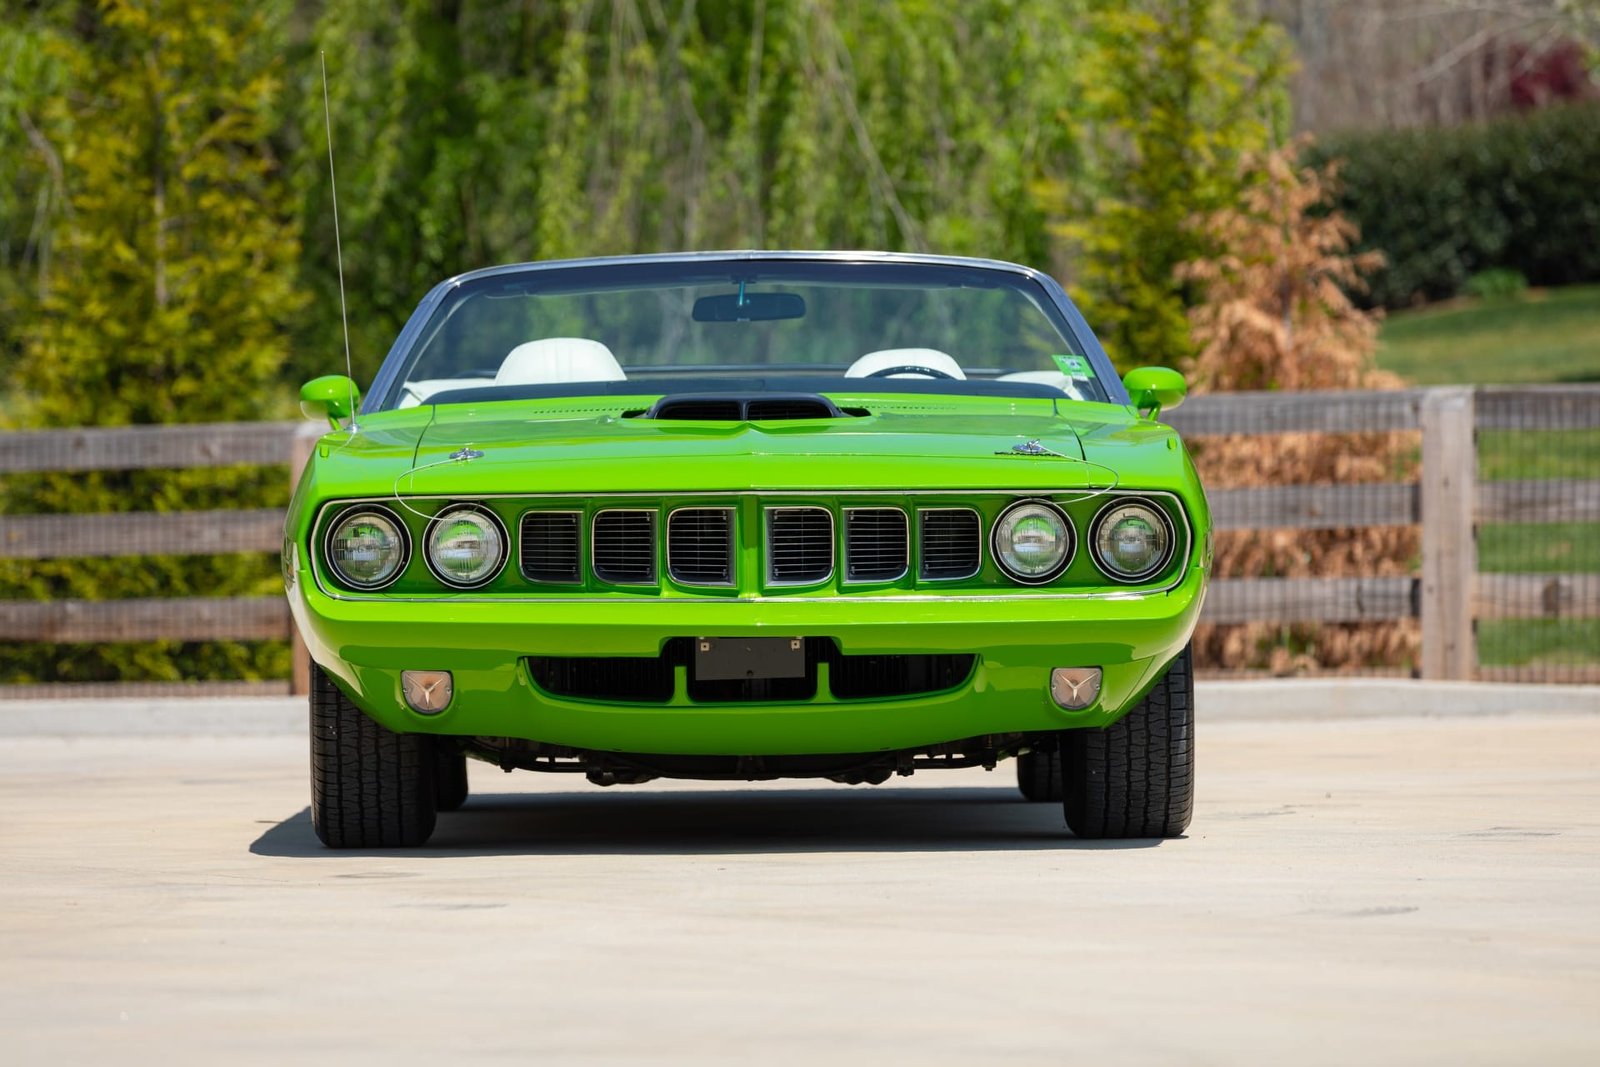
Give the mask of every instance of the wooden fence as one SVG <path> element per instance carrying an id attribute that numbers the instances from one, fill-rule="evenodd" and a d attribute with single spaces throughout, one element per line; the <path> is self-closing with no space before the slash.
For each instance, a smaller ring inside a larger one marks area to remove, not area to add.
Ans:
<path id="1" fill-rule="evenodd" d="M 1217 580 L 1211 587 L 1202 619 L 1214 623 L 1350 623 L 1420 617 L 1423 645 L 1420 674 L 1428 678 L 1518 677 L 1519 671 L 1477 667 L 1475 621 L 1492 618 L 1600 618 L 1600 573 L 1477 574 L 1475 525 L 1488 522 L 1600 522 L 1600 479 L 1477 482 L 1476 432 L 1485 429 L 1600 429 L 1600 387 L 1455 387 L 1379 392 L 1221 394 L 1193 398 L 1168 419 L 1186 435 L 1421 431 L 1421 479 L 1414 483 L 1279 486 L 1211 491 L 1216 528 L 1326 528 L 1421 525 L 1421 577 L 1266 578 Z M 280 465 L 296 481 L 319 431 L 310 423 L 250 423 L 0 433 L 0 473 Z M 308 666 L 282 597 L 0 601 L 0 641 L 295 640 L 294 692 L 305 692 Z M 0 558 L 31 559 L 279 551 L 283 516 L 277 509 L 0 517 Z M 212 686 L 207 691 L 264 691 L 274 686 Z M 16 695 L 37 695 L 54 687 L 13 687 Z M 100 687 L 62 686 L 59 690 L 102 691 Z"/>

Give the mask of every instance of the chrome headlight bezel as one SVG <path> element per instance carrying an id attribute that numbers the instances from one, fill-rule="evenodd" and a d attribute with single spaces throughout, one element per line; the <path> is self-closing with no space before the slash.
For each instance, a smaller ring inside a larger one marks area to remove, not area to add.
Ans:
<path id="1" fill-rule="evenodd" d="M 994 520 L 989 537 L 991 556 L 1000 570 L 1012 581 L 1025 585 L 1043 585 L 1055 581 L 1068 569 L 1076 555 L 1079 540 L 1075 526 L 1064 509 L 1052 501 L 1040 498 L 1025 498 L 1013 502 L 1005 507 Z M 1065 548 L 1056 562 L 1049 570 L 1032 574 L 1010 565 L 1007 560 L 1014 553 L 1014 542 L 1002 544 L 1023 511 L 1045 514 L 1057 523 Z"/>
<path id="2" fill-rule="evenodd" d="M 511 553 L 511 543 L 506 525 L 493 510 L 481 504 L 467 502 L 448 505 L 439 511 L 429 522 L 424 533 L 422 555 L 432 575 L 443 584 L 456 589 L 477 589 L 491 583 L 504 571 Z M 435 536 L 448 520 L 471 516 L 481 527 L 493 531 L 499 542 L 499 555 L 496 561 L 478 577 L 468 580 L 449 574 L 435 559 Z"/>
<path id="3" fill-rule="evenodd" d="M 1090 525 L 1088 540 L 1091 558 L 1097 570 L 1107 578 L 1120 584 L 1139 584 L 1147 581 L 1166 570 L 1176 550 L 1177 540 L 1176 527 L 1169 513 L 1154 500 L 1146 497 L 1131 496 L 1114 499 L 1101 508 Z M 1123 512 L 1129 511 L 1146 513 L 1156 521 L 1152 524 L 1161 530 L 1165 539 L 1164 549 L 1152 565 L 1136 573 L 1122 572 L 1103 558 L 1100 539 L 1108 524 L 1118 520 Z"/>
<path id="4" fill-rule="evenodd" d="M 412 550 L 411 537 L 406 524 L 390 509 L 381 505 L 368 503 L 352 505 L 340 511 L 327 523 L 322 540 L 322 556 L 330 572 L 338 581 L 352 589 L 364 592 L 372 592 L 384 589 L 397 582 L 409 566 Z M 340 531 L 351 523 L 365 517 L 389 528 L 400 546 L 393 569 L 377 580 L 363 581 L 350 575 L 340 565 L 334 549 L 334 542 Z"/>

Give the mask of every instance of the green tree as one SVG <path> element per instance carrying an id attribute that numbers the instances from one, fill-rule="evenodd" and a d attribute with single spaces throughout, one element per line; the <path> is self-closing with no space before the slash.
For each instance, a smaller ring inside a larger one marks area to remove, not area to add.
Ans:
<path id="1" fill-rule="evenodd" d="M 56 145 L 66 140 L 65 131 L 49 128 L 48 102 L 64 90 L 66 61 L 55 43 L 70 24 L 71 3 L 39 4 L 0 0 L 0 426 L 9 414 L 8 374 L 22 352 L 24 324 L 31 322 L 52 275 L 52 242 L 54 227 L 66 205 L 63 165 Z"/>
<path id="2" fill-rule="evenodd" d="M 860 5 L 811 0 L 752 0 L 742 3 L 559 0 L 533 5 L 494 0 L 409 0 L 399 5 L 365 0 L 328 7 L 305 50 L 295 139 L 307 244 L 306 277 L 316 302 L 298 346 L 302 374 L 327 372 L 338 361 L 338 308 L 316 48 L 327 49 L 357 376 L 370 374 L 423 291 L 444 276 L 489 263 L 583 255 L 731 247 L 824 247 L 914 249 L 999 256 L 1048 266 L 1051 241 L 1031 185 L 1072 158 L 1074 130 L 1054 116 L 1082 47 L 1074 27 L 1084 0 L 977 0 L 960 6 L 912 0 Z"/>
<path id="3" fill-rule="evenodd" d="M 68 202 L 54 237 L 57 268 L 27 332 L 14 378 L 22 393 L 20 419 L 36 427 L 256 419 L 283 410 L 275 397 L 291 318 L 303 304 L 296 288 L 297 236 L 277 162 L 266 149 L 279 87 L 274 62 L 280 28 L 271 7 L 242 7 L 223 0 L 107 0 L 90 28 L 92 45 L 59 35 L 51 46 L 66 62 L 67 91 L 49 102 L 48 128 L 72 131 L 59 150 Z M 152 557 L 131 568 L 121 561 L 9 562 L 0 573 L 0 596 L 87 597 L 265 592 L 274 588 L 272 561 L 258 556 Z M 235 506 L 283 498 L 282 472 L 121 472 L 12 479 L 5 489 L 6 511 L 189 510 L 220 502 Z M 154 644 L 0 651 L 0 674 L 21 681 L 45 672 L 64 679 L 279 672 L 283 648 L 215 645 L 184 649 Z"/>
<path id="4" fill-rule="evenodd" d="M 1061 218 L 1056 231 L 1071 244 L 1071 290 L 1115 361 L 1124 368 L 1153 362 L 1176 366 L 1194 353 L 1186 312 L 1201 295 L 1174 274 L 1179 263 L 1207 257 L 1214 249 L 1192 219 L 1235 203 L 1245 187 L 1240 162 L 1246 154 L 1262 150 L 1286 135 L 1288 52 L 1281 34 L 1264 20 L 1240 13 L 1230 0 L 1138 0 L 1132 3 L 1097 1 L 1087 26 L 1093 44 L 1080 71 L 1081 93 L 1068 115 L 1083 131 L 1084 168 L 1076 183 L 1045 185 L 1044 196 Z"/>

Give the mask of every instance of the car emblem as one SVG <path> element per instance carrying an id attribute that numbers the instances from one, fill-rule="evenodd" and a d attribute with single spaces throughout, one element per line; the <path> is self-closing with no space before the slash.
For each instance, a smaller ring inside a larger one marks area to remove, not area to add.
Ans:
<path id="1" fill-rule="evenodd" d="M 449 459 L 455 461 L 468 461 L 482 457 L 485 453 L 480 450 L 473 449 L 468 446 L 464 446 L 459 450 L 449 455 Z"/>
<path id="2" fill-rule="evenodd" d="M 1044 446 L 1039 440 L 1035 439 L 1012 445 L 1009 450 L 996 451 L 995 455 L 1003 455 L 1012 454 L 1028 456 L 1053 456 L 1061 458 L 1068 458 L 1061 453 Z"/>

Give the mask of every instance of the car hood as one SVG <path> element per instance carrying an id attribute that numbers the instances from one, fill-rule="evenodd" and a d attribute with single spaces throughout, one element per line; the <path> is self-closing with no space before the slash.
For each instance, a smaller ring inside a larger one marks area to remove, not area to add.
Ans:
<path id="1" fill-rule="evenodd" d="M 1130 418 L 1126 409 L 1110 405 L 1076 405 L 1086 410 L 1065 415 L 1050 401 L 1008 401 L 983 405 L 905 404 L 858 417 L 774 422 L 690 422 L 624 417 L 616 405 L 548 411 L 505 410 L 510 405 L 439 407 L 426 422 L 419 411 L 392 414 L 403 418 L 369 420 L 359 435 L 330 434 L 327 460 L 376 483 L 363 491 L 424 494 L 658 492 L 664 494 L 740 491 L 903 490 L 916 489 L 1052 491 L 1125 482 L 1130 467 L 1173 467 L 1160 453 L 1171 453 L 1169 428 Z M 1036 441 L 1036 455 L 1013 451 Z M 415 443 L 414 456 L 402 456 L 407 439 Z"/>

